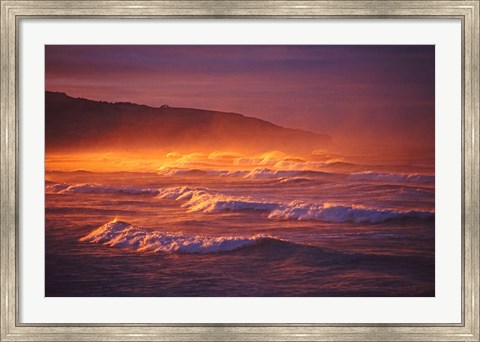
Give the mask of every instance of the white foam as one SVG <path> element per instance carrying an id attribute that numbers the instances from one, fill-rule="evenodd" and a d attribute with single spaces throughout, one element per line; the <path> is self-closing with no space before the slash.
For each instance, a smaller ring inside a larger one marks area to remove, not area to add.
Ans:
<path id="1" fill-rule="evenodd" d="M 221 193 L 202 188 L 176 187 L 162 190 L 157 197 L 164 199 L 187 200 L 182 206 L 189 209 L 189 211 L 210 213 L 224 211 L 232 211 L 253 210 L 266 211 L 271 210 L 277 207 L 277 204 L 264 201 L 257 201 L 244 197 L 237 197 L 225 195 Z"/>
<path id="2" fill-rule="evenodd" d="M 279 170 L 264 168 L 256 168 L 245 175 L 244 178 L 261 179 L 279 179 L 292 178 L 300 176 L 306 178 L 306 177 L 315 179 L 321 177 L 338 175 L 338 174 L 312 170 L 301 170 L 296 169 L 288 170 Z"/>
<path id="3" fill-rule="evenodd" d="M 46 185 L 45 189 L 46 193 L 60 193 L 65 190 L 71 185 L 69 184 L 61 183 L 48 182 Z"/>
<path id="4" fill-rule="evenodd" d="M 212 213 L 226 211 L 243 211 L 247 210 L 264 211 L 268 212 L 268 218 L 273 219 L 314 220 L 326 222 L 344 222 L 367 223 L 376 223 L 394 219 L 411 218 L 415 218 L 426 219 L 435 217 L 433 212 L 411 211 L 401 211 L 389 209 L 384 209 L 368 208 L 357 205 L 345 205 L 325 202 L 320 204 L 303 202 L 298 200 L 287 203 L 283 203 L 259 200 L 249 197 L 240 197 L 230 196 L 203 188 L 176 187 L 162 190 L 158 197 L 186 201 L 182 206 L 194 212 Z"/>
<path id="5" fill-rule="evenodd" d="M 330 174 L 325 172 L 316 170 L 303 169 L 300 167 L 297 169 L 272 169 L 263 167 L 259 167 L 251 170 L 232 170 L 234 171 L 224 170 L 208 169 L 204 170 L 195 168 L 166 168 L 158 171 L 158 174 L 162 176 L 173 177 L 171 176 L 188 177 L 237 177 L 247 179 L 275 179 L 299 176 L 300 175 L 311 177 L 317 177 Z"/>
<path id="6" fill-rule="evenodd" d="M 279 182 L 285 184 L 292 184 L 303 183 L 307 183 L 312 182 L 312 180 L 307 178 L 299 177 L 283 177 L 279 179 Z"/>
<path id="7" fill-rule="evenodd" d="M 233 171 L 221 170 L 210 170 L 205 173 L 210 176 L 229 177 L 243 177 L 247 175 L 250 171 L 240 170 Z"/>
<path id="8" fill-rule="evenodd" d="M 385 173 L 380 173 L 368 171 L 356 173 L 349 175 L 348 179 L 359 180 L 382 181 L 382 182 L 409 183 L 427 183 L 435 181 L 435 175 L 411 174 Z"/>
<path id="9" fill-rule="evenodd" d="M 187 235 L 180 233 L 156 230 L 137 227 L 125 222 L 113 220 L 92 231 L 91 233 L 80 239 L 79 241 L 105 245 L 113 247 L 128 248 L 141 252 L 172 253 L 209 253 L 226 252 L 261 243 L 275 238 L 266 235 L 258 234 L 247 237 L 231 236 L 219 236 Z"/>
<path id="10" fill-rule="evenodd" d="M 170 168 L 166 169 L 163 169 L 156 172 L 160 175 L 165 176 L 202 176 L 206 174 L 206 171 L 200 169 L 190 168 L 185 169 L 183 168 Z"/>
<path id="11" fill-rule="evenodd" d="M 157 198 L 166 199 L 172 199 L 177 200 L 181 196 L 191 193 L 193 189 L 189 187 L 185 186 L 181 187 L 175 187 L 163 189 L 158 194 Z M 197 188 L 197 190 L 201 190 L 201 188 Z"/>
<path id="12" fill-rule="evenodd" d="M 304 172 L 303 170 L 276 170 L 265 168 L 256 168 L 252 170 L 237 170 L 233 171 L 223 170 L 211 170 L 189 169 L 166 169 L 158 171 L 159 174 L 163 176 L 199 176 L 222 177 L 242 177 L 246 179 L 277 178 L 284 177 L 294 176 L 300 174 Z"/>
<path id="13" fill-rule="evenodd" d="M 191 211 L 204 212 L 208 213 L 224 211 L 241 211 L 248 210 L 269 211 L 277 207 L 277 204 L 263 201 L 256 201 L 249 198 L 226 196 L 219 193 L 212 193 L 204 191 L 193 191 L 188 202 L 187 202 L 182 206 L 187 208 Z"/>
<path id="14" fill-rule="evenodd" d="M 367 208 L 360 206 L 356 206 L 338 205 L 329 203 L 325 203 L 321 205 L 305 203 L 300 201 L 294 201 L 284 206 L 280 206 L 269 214 L 269 218 L 276 219 L 318 220 L 318 221 L 339 223 L 342 222 L 368 223 L 376 223 L 394 219 L 409 218 L 431 218 L 435 215 L 431 212 L 384 210 Z"/>
<path id="15" fill-rule="evenodd" d="M 56 183 L 47 183 L 46 186 L 46 192 L 49 193 L 115 193 L 138 194 L 148 194 L 155 195 L 159 193 L 159 190 L 154 188 L 140 188 L 124 186 L 114 186 L 95 184 L 78 184 Z"/>
<path id="16" fill-rule="evenodd" d="M 244 176 L 244 178 L 278 178 L 296 176 L 302 173 L 303 171 L 294 170 L 290 171 L 284 170 L 274 170 L 266 168 L 256 168 L 254 169 Z"/>

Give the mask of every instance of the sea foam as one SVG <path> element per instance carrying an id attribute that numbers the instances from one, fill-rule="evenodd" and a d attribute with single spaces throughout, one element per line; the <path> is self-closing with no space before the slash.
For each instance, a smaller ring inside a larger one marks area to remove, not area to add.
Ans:
<path id="1" fill-rule="evenodd" d="M 375 209 L 366 208 L 361 206 L 352 205 L 352 206 L 328 203 L 320 205 L 305 203 L 298 201 L 293 201 L 287 205 L 281 206 L 270 213 L 268 217 L 272 219 L 286 219 L 309 220 L 338 223 L 344 222 L 365 223 L 377 223 L 395 219 L 410 218 L 422 218 L 424 219 L 431 218 L 435 215 L 431 212 L 409 211 L 403 211 Z"/>
<path id="2" fill-rule="evenodd" d="M 301 176 L 318 177 L 330 174 L 322 171 L 297 169 L 281 170 L 266 168 L 255 168 L 251 170 L 236 170 L 232 171 L 226 170 L 209 170 L 193 169 L 171 168 L 157 171 L 159 175 L 169 177 L 173 176 L 194 177 L 234 177 L 248 179 L 278 179 L 303 175 Z"/>
<path id="3" fill-rule="evenodd" d="M 379 181 L 383 182 L 408 183 L 427 183 L 435 181 L 435 175 L 411 174 L 385 173 L 382 173 L 366 171 L 364 172 L 356 173 L 349 175 L 348 179 L 358 180 Z"/>
<path id="4" fill-rule="evenodd" d="M 141 188 L 125 186 L 115 186 L 96 184 L 92 184 L 88 183 L 82 184 L 54 183 L 50 182 L 46 184 L 46 192 L 49 193 L 112 193 L 140 194 L 144 194 L 157 195 L 159 192 L 159 190 L 154 188 Z"/>
<path id="5" fill-rule="evenodd" d="M 238 212 L 247 210 L 267 212 L 267 218 L 274 219 L 311 220 L 327 222 L 334 222 L 376 223 L 394 219 L 413 218 L 426 219 L 435 217 L 433 212 L 411 211 L 402 211 L 387 209 L 368 208 L 358 205 L 348 205 L 325 202 L 320 204 L 303 202 L 298 200 L 282 203 L 269 201 L 247 197 L 230 196 L 203 188 L 176 187 L 162 190 L 157 197 L 176 200 L 183 200 L 186 202 L 182 206 L 190 211 L 197 212 L 212 213 L 226 211 L 231 211 Z"/>
<path id="6" fill-rule="evenodd" d="M 278 204 L 265 201 L 256 201 L 246 197 L 240 197 L 230 196 L 203 188 L 177 187 L 164 189 L 162 190 L 157 197 L 162 199 L 187 200 L 182 206 L 189 209 L 189 211 L 210 213 L 224 211 L 232 211 L 255 210 L 263 211 L 275 209 Z"/>
<path id="7" fill-rule="evenodd" d="M 245 237 L 235 236 L 219 236 L 191 235 L 175 232 L 168 232 L 138 227 L 122 221 L 114 220 L 105 224 L 94 230 L 89 234 L 81 238 L 80 241 L 109 246 L 114 247 L 133 249 L 140 252 L 169 253 L 202 253 L 200 254 L 210 253 L 227 252 L 262 243 L 269 240 L 275 239 L 270 236 L 259 234 Z"/>

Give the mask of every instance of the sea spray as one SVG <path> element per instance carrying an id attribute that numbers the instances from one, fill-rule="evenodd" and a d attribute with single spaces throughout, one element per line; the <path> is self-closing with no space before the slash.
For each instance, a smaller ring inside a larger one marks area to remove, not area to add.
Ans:
<path id="1" fill-rule="evenodd" d="M 377 223 L 389 220 L 411 218 L 427 219 L 435 217 L 433 212 L 413 211 L 415 210 L 403 211 L 388 209 L 382 209 L 368 208 L 358 205 L 347 205 L 325 202 L 321 204 L 309 203 L 297 200 L 286 203 L 282 203 L 263 200 L 258 200 L 248 197 L 243 197 L 229 196 L 215 191 L 211 191 L 205 188 L 174 187 L 161 190 L 157 197 L 164 199 L 181 200 L 186 201 L 182 206 L 194 212 L 212 213 L 226 211 L 234 211 L 239 212 L 248 210 L 267 212 L 270 219 L 279 219 L 312 220 L 336 223 L 344 222 L 365 223 Z"/>
<path id="2" fill-rule="evenodd" d="M 262 234 L 257 234 L 250 236 L 214 236 L 185 234 L 178 232 L 168 232 L 138 227 L 122 221 L 113 220 L 96 229 L 79 240 L 82 242 L 88 242 L 107 246 L 133 249 L 140 252 L 169 253 L 187 253 L 185 254 L 199 253 L 203 254 L 210 253 L 226 252 L 262 243 L 268 240 L 274 239 L 274 237 Z"/>

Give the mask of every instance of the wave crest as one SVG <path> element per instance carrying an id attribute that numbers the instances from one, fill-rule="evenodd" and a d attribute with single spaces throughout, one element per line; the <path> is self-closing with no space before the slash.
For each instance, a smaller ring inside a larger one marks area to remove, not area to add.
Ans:
<path id="1" fill-rule="evenodd" d="M 203 254 L 210 253 L 227 252 L 262 243 L 276 238 L 270 236 L 259 234 L 247 237 L 231 236 L 220 236 L 186 235 L 181 233 L 167 232 L 137 227 L 126 222 L 114 220 L 105 224 L 94 230 L 89 234 L 81 238 L 80 241 L 114 247 L 133 249 L 140 252 L 169 253 L 184 253 L 188 254 L 197 253 Z"/>
<path id="2" fill-rule="evenodd" d="M 268 211 L 276 208 L 277 204 L 263 201 L 256 201 L 249 198 L 228 196 L 218 192 L 211 191 L 205 188 L 176 187 L 178 188 L 169 188 L 162 190 L 158 196 L 158 198 L 179 200 L 184 200 L 188 201 L 181 206 L 187 208 L 191 211 L 209 213 L 224 211 L 234 211 L 251 210 Z"/>
<path id="3" fill-rule="evenodd" d="M 380 181 L 386 182 L 405 183 L 403 182 L 412 183 L 429 183 L 435 181 L 435 175 L 411 174 L 383 173 L 374 172 L 368 171 L 364 172 L 356 173 L 349 175 L 349 179 L 357 180 L 361 180 Z"/>
<path id="4" fill-rule="evenodd" d="M 321 204 L 309 203 L 297 200 L 286 203 L 279 203 L 261 200 L 257 200 L 249 197 L 238 197 L 230 196 L 203 188 L 177 187 L 179 188 L 170 188 L 162 190 L 158 197 L 186 201 L 182 206 L 196 212 L 211 213 L 226 211 L 240 211 L 251 210 L 267 212 L 269 219 L 311 220 L 336 223 L 344 222 L 365 223 L 377 223 L 389 220 L 409 218 L 429 219 L 434 217 L 434 213 L 430 212 L 414 211 L 401 211 L 386 209 L 367 208 L 359 205 L 348 205 L 325 202 Z"/>
<path id="5" fill-rule="evenodd" d="M 303 171 L 292 171 L 274 170 L 266 168 L 255 168 L 243 177 L 246 178 L 260 179 L 263 178 L 277 178 L 295 176 L 299 175 Z"/>
<path id="6" fill-rule="evenodd" d="M 105 193 L 114 193 L 137 194 L 143 194 L 158 195 L 159 190 L 154 188 L 140 188 L 124 186 L 113 186 L 87 183 L 83 184 L 52 183 L 48 183 L 46 186 L 46 193 L 55 193 L 59 194 L 64 193 L 94 193 L 98 194 Z"/>
<path id="7" fill-rule="evenodd" d="M 429 212 L 385 210 L 379 209 L 372 209 L 354 205 L 350 206 L 327 203 L 320 205 L 305 203 L 298 201 L 294 201 L 285 206 L 281 206 L 270 213 L 268 217 L 272 219 L 286 219 L 309 220 L 316 220 L 326 222 L 339 223 L 343 222 L 366 223 L 377 223 L 395 219 L 410 218 L 422 218 L 424 219 L 431 218 L 435 215 Z"/>

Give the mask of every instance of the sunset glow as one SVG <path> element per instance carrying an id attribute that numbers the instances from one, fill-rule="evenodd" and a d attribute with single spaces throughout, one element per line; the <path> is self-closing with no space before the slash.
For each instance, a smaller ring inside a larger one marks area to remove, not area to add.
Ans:
<path id="1" fill-rule="evenodd" d="M 156 107 L 166 104 L 172 107 L 196 108 L 238 113 L 263 119 L 285 127 L 298 128 L 314 132 L 331 134 L 338 145 L 387 147 L 432 148 L 434 143 L 434 111 L 435 77 L 434 46 L 200 46 L 68 46 L 46 46 L 46 90 L 64 92 L 71 96 L 111 102 L 131 102 Z"/>
<path id="2" fill-rule="evenodd" d="M 45 47 L 45 204 L 46 296 L 201 296 L 312 296 L 435 296 L 435 46 L 159 46 L 73 46 L 49 45 Z"/>

